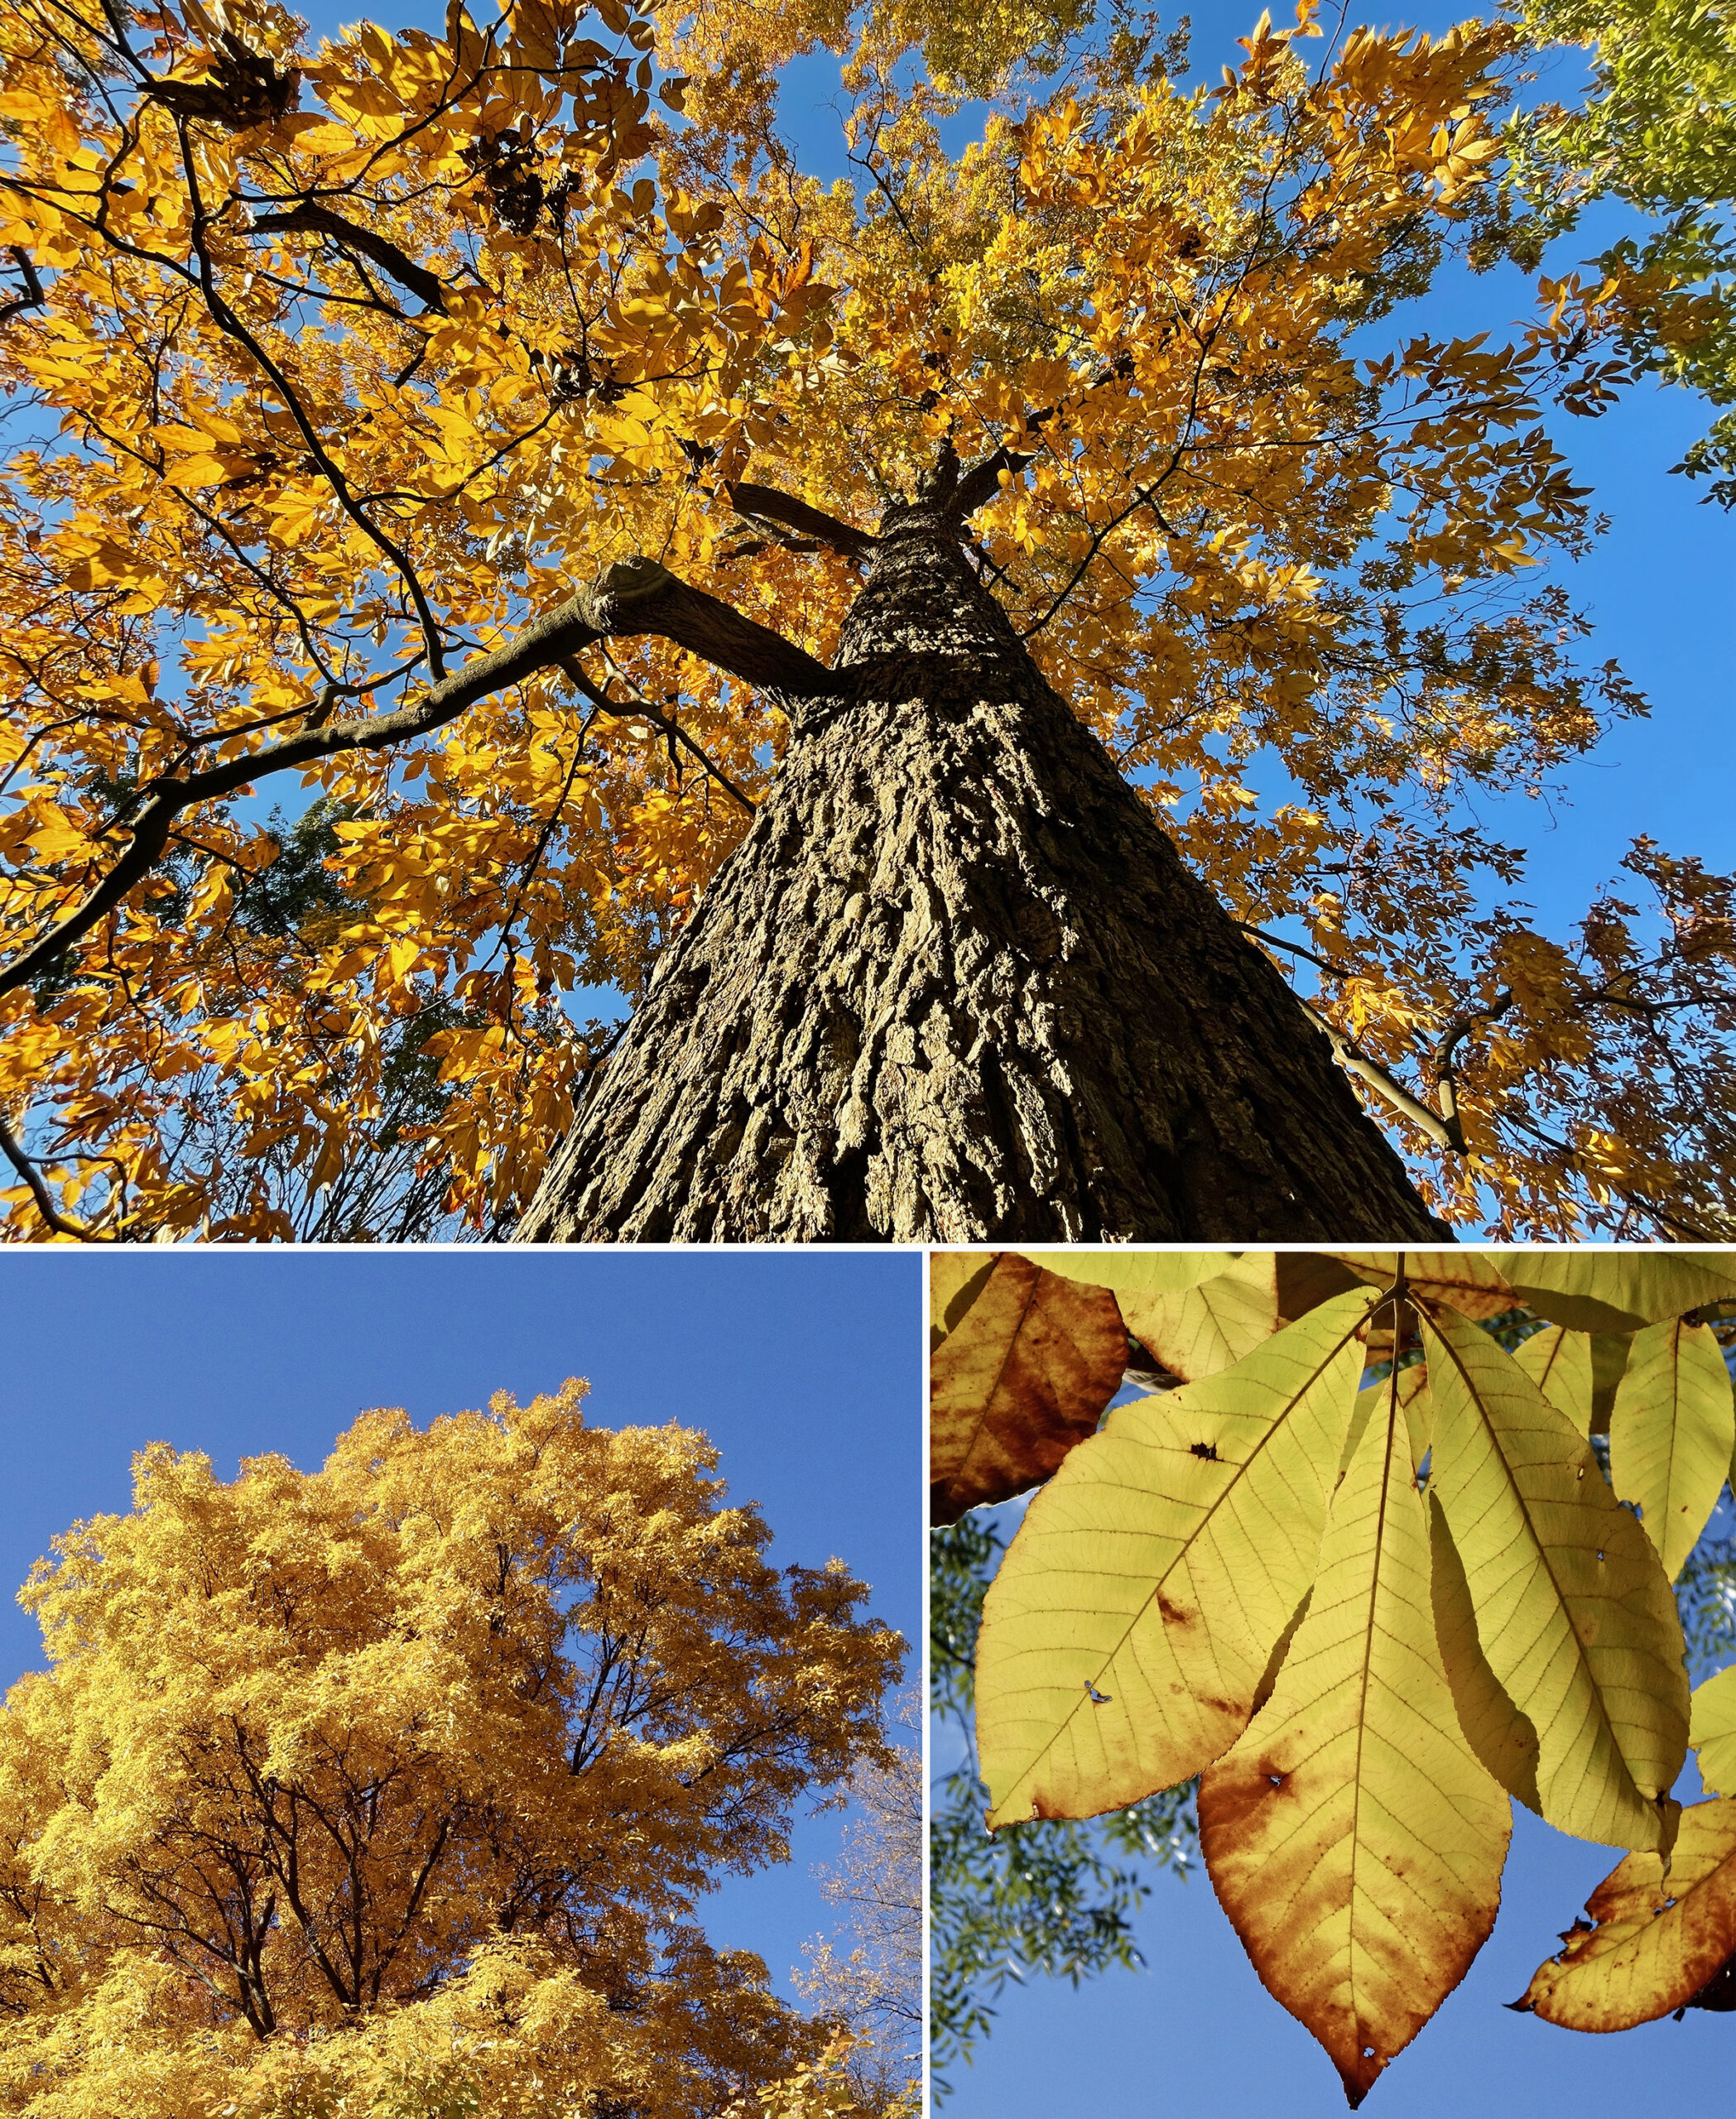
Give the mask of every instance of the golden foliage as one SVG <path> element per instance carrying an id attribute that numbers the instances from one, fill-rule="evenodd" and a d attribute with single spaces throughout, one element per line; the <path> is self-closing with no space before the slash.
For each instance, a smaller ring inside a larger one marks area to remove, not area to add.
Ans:
<path id="1" fill-rule="evenodd" d="M 1710 1517 L 1729 1469 L 1733 1391 L 1724 1357 L 1736 1307 L 1736 1253 L 1541 1252 L 1237 1253 L 1128 1256 L 1075 1252 L 1070 1271 L 1116 1303 L 1129 1330 L 1137 1306 L 1259 1285 L 1279 1287 L 1258 1343 L 1185 1384 L 1171 1374 L 1079 1439 L 1089 1401 L 1062 1401 L 1028 1447 L 1059 1453 L 988 1592 L 976 1656 L 975 1727 L 992 1829 L 1035 1817 L 1084 1818 L 1137 1802 L 1199 1771 L 1201 1845 L 1215 1889 L 1267 1988 L 1321 2040 L 1355 2106 L 1463 1976 L 1494 1922 L 1513 1795 L 1560 1829 L 1633 1850 L 1522 2004 L 1559 2023 L 1610 2030 L 1708 1997 L 1736 1958 L 1729 1799 L 1682 1809 L 1671 1795 L 1692 1737 L 1709 1789 L 1729 1786 L 1736 1699 L 1726 1671 L 1689 1698 L 1671 1575 Z M 960 1266 L 935 1254 L 955 1376 L 996 1338 L 986 1294 L 1010 1253 Z M 1613 1488 L 1589 1442 L 1598 1370 L 1617 1378 Z"/>
<path id="2" fill-rule="evenodd" d="M 364 1414 L 317 1473 L 258 1457 L 225 1485 L 204 1458 L 154 1445 L 137 1458 L 134 1511 L 80 1524 L 34 1572 L 23 1598 L 41 1622 L 51 1668 L 16 1685 L 0 1718 L 0 2108 L 74 2119 L 122 2107 L 151 2119 L 228 2109 L 249 2119 L 373 2108 L 553 2116 L 618 2100 L 696 2119 L 817 2063 L 829 2035 L 780 2002 L 755 1957 L 710 1949 L 691 1916 L 711 1878 L 786 1857 L 790 1809 L 804 1791 L 839 1789 L 858 1762 L 885 1759 L 878 1703 L 902 1644 L 858 1615 L 864 1589 L 841 1568 L 772 1569 L 757 1512 L 727 1505 L 704 1438 L 681 1429 L 588 1429 L 574 1382 L 556 1396 L 441 1419 L 419 1433 L 400 1412 Z"/>
<path id="3" fill-rule="evenodd" d="M 583 989 L 641 992 L 661 947 L 738 840 L 789 734 L 777 697 L 655 632 L 592 637 L 580 654 L 543 653 L 534 628 L 615 561 L 643 554 L 826 661 L 862 580 L 861 558 L 753 513 L 744 478 L 866 531 L 940 449 L 1007 465 L 977 517 L 979 559 L 1017 631 L 1241 921 L 1325 968 L 1317 1001 L 1448 1217 L 1516 1232 L 1724 1228 L 1729 1189 L 1731 884 L 1642 840 L 1568 945 L 1485 896 L 1514 880 L 1518 856 L 1464 820 L 1469 795 L 1535 790 L 1638 701 L 1616 670 L 1575 665 L 1580 622 L 1556 590 L 1517 593 L 1528 569 L 1585 548 L 1588 512 L 1543 423 L 1619 323 L 1608 290 L 1564 282 L 1514 344 L 1385 329 L 1474 228 L 1517 46 L 1509 27 L 1467 23 L 1440 39 L 1355 30 L 1310 74 L 1301 39 L 1262 17 L 1219 88 L 1188 90 L 1150 36 L 1118 35 L 1041 91 L 1008 90 L 961 151 L 942 143 L 954 70 L 1060 50 L 1076 20 L 1068 6 L 872 10 L 858 42 L 832 0 L 700 9 L 685 31 L 613 0 L 592 38 L 563 0 L 515 0 L 486 31 L 454 0 L 444 36 L 364 26 L 311 48 L 272 0 L 236 0 L 219 33 L 194 0 L 121 26 L 95 0 L 21 0 L 0 19 L 0 242 L 23 281 L 0 329 L 0 385 L 24 408 L 0 497 L 0 650 L 12 703 L 0 742 L 0 1115 L 17 1180 L 2 1201 L 16 1235 L 368 1235 L 383 1210 L 334 1204 L 343 1173 L 395 1156 L 459 1222 L 498 1231 L 527 1202 L 600 1050 Z M 777 68 L 820 43 L 843 50 L 854 190 L 801 175 L 774 132 Z M 304 861 L 257 797 L 317 802 Z"/>

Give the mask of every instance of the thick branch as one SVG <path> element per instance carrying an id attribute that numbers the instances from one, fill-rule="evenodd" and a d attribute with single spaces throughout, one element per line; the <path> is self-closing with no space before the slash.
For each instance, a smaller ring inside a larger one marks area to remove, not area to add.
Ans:
<path id="1" fill-rule="evenodd" d="M 407 257 L 398 247 L 375 231 L 356 225 L 333 210 L 316 203 L 306 202 L 284 214 L 254 217 L 252 232 L 262 233 L 310 233 L 321 235 L 341 248 L 361 253 L 399 281 L 432 310 L 445 312 L 445 289 L 436 276 Z"/>
<path id="2" fill-rule="evenodd" d="M 305 766 L 351 749 L 384 749 L 443 727 L 485 696 L 564 661 L 599 639 L 654 634 L 670 640 L 737 677 L 798 697 L 822 693 L 834 682 L 826 667 L 774 631 L 747 618 L 724 602 L 680 581 L 656 562 L 641 557 L 616 562 L 567 603 L 532 621 L 514 640 L 474 659 L 413 701 L 390 713 L 310 727 L 201 772 L 158 782 L 147 795 L 129 826 L 132 843 L 78 908 L 0 973 L 0 993 L 36 978 L 118 904 L 162 857 L 175 818 L 190 806 L 231 795 L 271 772 Z"/>
<path id="3" fill-rule="evenodd" d="M 874 536 L 844 523 L 827 513 L 777 489 L 748 482 L 725 481 L 724 490 L 737 512 L 749 518 L 778 524 L 810 536 L 852 559 L 867 558 L 879 541 Z"/>

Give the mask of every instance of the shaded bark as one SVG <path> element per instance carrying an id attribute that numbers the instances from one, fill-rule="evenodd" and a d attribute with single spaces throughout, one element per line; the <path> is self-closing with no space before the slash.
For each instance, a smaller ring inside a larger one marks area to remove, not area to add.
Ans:
<path id="1" fill-rule="evenodd" d="M 661 959 L 647 996 L 552 1164 L 517 1241 L 1440 1240 L 1442 1234 L 1284 981 L 1189 871 L 1099 743 L 1046 685 L 964 559 L 955 520 L 941 504 L 918 501 L 892 511 L 826 693 L 797 703 L 785 764 L 744 840 Z"/>

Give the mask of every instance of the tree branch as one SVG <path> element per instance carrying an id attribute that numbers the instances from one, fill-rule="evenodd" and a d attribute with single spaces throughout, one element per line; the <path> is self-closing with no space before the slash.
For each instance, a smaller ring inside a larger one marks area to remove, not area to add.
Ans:
<path id="1" fill-rule="evenodd" d="M 791 528 L 854 559 L 866 559 L 878 546 L 878 538 L 844 523 L 802 501 L 770 487 L 743 481 L 724 481 L 724 489 L 733 507 L 743 517 Z"/>
<path id="2" fill-rule="evenodd" d="M 427 309 L 445 313 L 446 289 L 438 277 L 377 232 L 357 225 L 329 208 L 315 202 L 303 202 L 287 213 L 254 216 L 251 231 L 261 233 L 310 233 L 322 236 L 341 249 L 358 252 L 380 267 L 421 300 Z"/>
<path id="3" fill-rule="evenodd" d="M 1022 451 L 1003 446 L 963 469 L 950 500 L 948 512 L 960 522 L 997 495 L 999 490 L 999 473 L 1004 469 L 1016 475 L 1038 454 L 1035 449 Z M 1132 372 L 1131 358 L 1124 354 L 1104 367 L 1085 384 L 1086 392 L 1094 391 L 1114 380 L 1126 380 Z M 1058 404 L 1047 406 L 1029 415 L 1025 424 L 1034 430 L 1055 418 L 1065 407 Z"/>
<path id="4" fill-rule="evenodd" d="M 712 778 L 751 816 L 757 807 L 679 723 L 637 697 L 618 703 L 589 680 L 575 656 L 563 658 L 560 665 L 574 685 L 601 713 L 618 719 L 640 718 L 653 725 L 694 755 L 708 777 Z"/>
<path id="5" fill-rule="evenodd" d="M 114 1240 L 60 1213 L 41 1175 L 3 1118 L 0 1117 L 0 1152 L 30 1190 L 35 1204 L 45 1223 L 55 1232 L 84 1242 L 111 1242 Z"/>
<path id="6" fill-rule="evenodd" d="M 599 639 L 652 635 L 663 637 L 737 677 L 796 697 L 825 693 L 835 681 L 825 666 L 777 633 L 679 579 L 652 560 L 637 556 L 614 563 L 568 602 L 533 620 L 512 641 L 474 659 L 412 701 L 390 713 L 310 727 L 204 771 L 161 781 L 151 789 L 130 824 L 132 843 L 77 908 L 0 973 L 0 993 L 12 990 L 38 976 L 118 904 L 162 857 L 175 818 L 189 807 L 230 795 L 269 773 L 305 766 L 348 751 L 385 749 L 443 727 L 483 698 L 565 660 Z"/>

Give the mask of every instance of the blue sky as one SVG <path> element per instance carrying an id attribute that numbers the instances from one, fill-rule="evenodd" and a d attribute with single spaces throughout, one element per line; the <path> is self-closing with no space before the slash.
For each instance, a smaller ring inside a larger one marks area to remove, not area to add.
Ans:
<path id="1" fill-rule="evenodd" d="M 131 1454 L 154 1439 L 209 1453 L 225 1478 L 243 1454 L 277 1450 L 310 1470 L 361 1410 L 402 1405 L 422 1425 L 440 1412 L 483 1405 L 499 1389 L 524 1399 L 579 1374 L 592 1382 L 588 1414 L 598 1426 L 683 1423 L 711 1435 L 733 1499 L 757 1501 L 775 1535 L 772 1560 L 815 1565 L 837 1554 L 875 1590 L 871 1608 L 916 1645 L 921 1628 L 921 1261 L 913 1255 L 480 1251 L 348 1254 L 167 1250 L 11 1255 L 3 1276 L 11 1351 L 0 1422 L 8 1476 L 0 1486 L 0 1580 L 16 1586 L 55 1535 L 81 1517 L 129 1506 Z M 800 1826 L 790 1867 L 724 1885 L 701 1916 L 714 1944 L 758 1950 L 784 1992 L 803 1941 L 833 1924 L 810 1870 L 836 1856 L 841 1818 L 830 1812 Z M 10 1602 L 0 1606 L 0 1684 L 44 1662 L 36 1626 Z"/>

